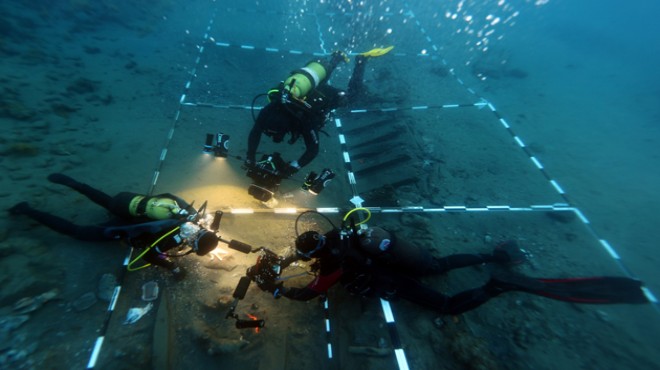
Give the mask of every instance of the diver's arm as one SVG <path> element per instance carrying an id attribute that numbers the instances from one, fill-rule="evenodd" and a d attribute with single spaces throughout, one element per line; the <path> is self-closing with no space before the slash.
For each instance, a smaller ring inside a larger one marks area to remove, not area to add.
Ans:
<path id="1" fill-rule="evenodd" d="M 147 233 L 150 234 L 156 234 L 168 228 L 172 228 L 182 224 L 186 220 L 172 219 L 168 219 L 164 220 L 154 221 L 137 224 L 112 227 L 106 227 L 103 231 L 105 237 L 109 239 L 130 238 L 135 238 Z"/>
<path id="2" fill-rule="evenodd" d="M 310 289 L 306 287 L 304 288 L 287 288 L 281 287 L 279 291 L 279 296 L 283 296 L 289 299 L 301 301 L 307 301 L 312 299 L 320 295 L 320 293 Z"/>
<path id="3" fill-rule="evenodd" d="M 367 58 L 361 57 L 356 57 L 354 70 L 349 81 L 348 87 L 348 91 L 343 105 L 347 105 L 351 101 L 358 99 L 363 95 L 365 90 L 364 81 L 364 73 L 365 71 Z"/>
<path id="4" fill-rule="evenodd" d="M 317 132 L 313 128 L 309 127 L 304 130 L 302 134 L 306 148 L 305 152 L 301 156 L 297 161 L 299 166 L 303 167 L 310 163 L 318 154 L 319 150 L 319 140 Z"/>
<path id="5" fill-rule="evenodd" d="M 153 248 L 146 252 L 146 254 L 141 258 L 145 261 L 153 265 L 159 266 L 164 268 L 168 270 L 172 270 L 176 268 L 176 264 L 167 258 L 165 258 L 157 252 Z"/>
<path id="6" fill-rule="evenodd" d="M 256 152 L 261 138 L 262 132 L 261 126 L 259 124 L 255 123 L 249 134 L 248 139 L 248 147 L 246 155 L 246 159 L 253 163 L 255 162 Z"/>
<path id="7" fill-rule="evenodd" d="M 180 208 L 185 210 L 187 211 L 190 216 L 190 214 L 194 214 L 198 211 L 191 206 L 191 205 L 181 198 L 173 194 L 169 193 L 165 193 L 154 196 L 157 197 L 164 198 L 168 198 L 173 200 L 177 203 Z"/>
<path id="8" fill-rule="evenodd" d="M 280 268 L 283 269 L 287 268 L 289 266 L 293 263 L 301 259 L 301 257 L 296 254 L 292 254 L 282 259 L 282 261 L 280 264 Z"/>
<path id="9" fill-rule="evenodd" d="M 326 275 L 320 275 L 318 276 L 304 288 L 286 288 L 282 286 L 275 293 L 276 296 L 283 296 L 293 300 L 307 301 L 316 297 L 326 292 L 331 287 L 341 279 L 342 271 L 340 268 L 335 271 Z"/>

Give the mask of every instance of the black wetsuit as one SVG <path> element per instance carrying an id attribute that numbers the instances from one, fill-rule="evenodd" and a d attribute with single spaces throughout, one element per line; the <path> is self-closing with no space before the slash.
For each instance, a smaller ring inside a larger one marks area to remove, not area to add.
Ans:
<path id="1" fill-rule="evenodd" d="M 453 296 L 447 296 L 421 283 L 417 278 L 426 275 L 441 274 L 453 269 L 493 262 L 499 262 L 497 258 L 490 254 L 458 254 L 436 259 L 429 256 L 419 259 L 415 265 L 399 266 L 394 262 L 383 263 L 386 259 L 370 256 L 361 251 L 356 242 L 349 240 L 341 241 L 337 229 L 326 234 L 326 245 L 318 259 L 318 276 L 304 288 L 288 288 L 280 289 L 280 293 L 287 298 L 305 301 L 321 295 L 338 282 L 350 292 L 362 296 L 375 296 L 386 299 L 402 298 L 445 314 L 458 314 L 475 308 L 502 292 L 493 288 L 490 282 L 484 286 L 463 292 Z M 392 248 L 398 247 L 412 249 L 402 241 L 393 242 Z M 286 259 L 285 265 L 293 261 Z"/>
<path id="2" fill-rule="evenodd" d="M 69 187 L 84 195 L 95 203 L 105 208 L 117 217 L 108 223 L 96 225 L 78 225 L 62 218 L 33 208 L 25 203 L 11 210 L 13 214 L 23 214 L 56 231 L 79 240 L 92 241 L 109 241 L 123 239 L 136 248 L 147 248 L 164 235 L 175 229 L 187 221 L 185 217 L 154 221 L 145 216 L 141 217 L 132 216 L 129 212 L 129 204 L 132 199 L 141 194 L 126 192 L 122 192 L 112 197 L 86 184 L 81 183 L 65 175 L 58 174 L 49 176 L 49 180 Z M 173 232 L 148 251 L 142 258 L 149 263 L 163 267 L 169 270 L 174 270 L 176 265 L 161 254 L 182 244 L 182 239 L 177 232 Z M 195 209 L 182 199 L 171 194 L 161 194 L 154 197 L 174 199 L 179 206 L 190 214 L 194 213 Z"/>
<path id="3" fill-rule="evenodd" d="M 250 132 L 248 138 L 247 160 L 254 163 L 262 133 L 269 136 L 277 143 L 281 142 L 286 134 L 290 133 L 292 137 L 289 143 L 293 144 L 298 137 L 302 137 L 306 148 L 305 152 L 297 159 L 298 166 L 303 167 L 308 164 L 319 154 L 319 131 L 323 126 L 329 113 L 337 107 L 346 105 L 362 94 L 364 88 L 363 83 L 363 77 L 366 63 L 364 58 L 356 58 L 356 64 L 350 80 L 347 93 L 327 84 L 331 74 L 341 59 L 335 57 L 330 63 L 318 60 L 326 67 L 327 76 L 324 81 L 307 94 L 305 101 L 309 106 L 305 106 L 298 102 L 284 104 L 275 100 L 266 105 L 260 112 L 253 127 Z"/>

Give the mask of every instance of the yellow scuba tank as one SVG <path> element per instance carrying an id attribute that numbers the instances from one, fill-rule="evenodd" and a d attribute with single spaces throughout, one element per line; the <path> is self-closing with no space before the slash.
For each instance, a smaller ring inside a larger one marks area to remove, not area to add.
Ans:
<path id="1" fill-rule="evenodd" d="M 146 216 L 151 219 L 158 220 L 170 219 L 177 215 L 179 215 L 182 210 L 176 202 L 175 200 L 168 198 L 162 198 L 154 197 L 148 198 L 141 196 L 135 196 L 131 201 L 129 205 L 129 213 L 133 216 L 139 217 Z"/>
<path id="2" fill-rule="evenodd" d="M 145 198 L 145 196 L 139 195 L 132 198 L 129 204 L 129 214 L 135 217 L 139 217 L 143 215 L 138 211 L 140 204 Z"/>
<path id="3" fill-rule="evenodd" d="M 178 215 L 181 209 L 178 205 L 175 200 L 167 198 L 150 198 L 147 203 L 145 212 L 147 216 L 151 219 L 159 220 L 172 218 L 173 216 Z"/>
<path id="4" fill-rule="evenodd" d="M 284 89 L 288 91 L 292 96 L 298 99 L 302 99 L 313 89 L 317 86 L 325 79 L 327 75 L 325 67 L 321 63 L 314 61 L 309 63 L 304 67 L 293 72 L 284 82 Z"/>

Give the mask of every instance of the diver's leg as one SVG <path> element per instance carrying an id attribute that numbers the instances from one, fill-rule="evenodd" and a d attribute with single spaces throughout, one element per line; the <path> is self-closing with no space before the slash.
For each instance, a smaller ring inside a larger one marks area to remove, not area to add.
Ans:
<path id="1" fill-rule="evenodd" d="M 426 267 L 420 271 L 422 275 L 433 274 L 440 274 L 454 269 L 494 262 L 493 256 L 488 254 L 455 254 L 430 261 Z"/>
<path id="2" fill-rule="evenodd" d="M 516 241 L 505 241 L 495 247 L 492 254 L 457 254 L 437 259 L 428 259 L 426 263 L 420 265 L 419 273 L 423 275 L 432 274 L 439 274 L 454 269 L 482 264 L 489 263 L 496 263 L 505 265 L 518 264 L 524 262 L 527 257 L 526 253 L 518 247 Z"/>
<path id="3" fill-rule="evenodd" d="M 490 282 L 481 287 L 465 291 L 452 296 L 448 296 L 441 293 L 421 284 L 411 278 L 404 284 L 400 285 L 400 289 L 397 289 L 396 296 L 437 311 L 442 314 L 457 315 L 469 311 L 478 307 L 505 291 L 498 288 L 496 283 Z"/>
<path id="4" fill-rule="evenodd" d="M 490 294 L 487 286 L 482 287 L 463 292 L 450 297 L 420 283 L 415 279 L 405 276 L 397 276 L 393 278 L 396 282 L 394 291 L 388 295 L 385 296 L 401 298 L 436 311 L 442 314 L 456 315 L 473 309 L 483 304 L 499 293 Z"/>
<path id="5" fill-rule="evenodd" d="M 529 293 L 549 298 L 573 303 L 594 304 L 643 304 L 649 302 L 641 288 L 642 285 L 640 281 L 624 277 L 599 277 L 548 279 L 539 279 L 517 274 L 507 274 L 491 278 L 484 286 L 459 293 L 446 299 L 446 304 L 441 312 L 454 315 L 471 310 L 485 303 L 490 299 L 509 291 L 517 291 Z"/>
<path id="6" fill-rule="evenodd" d="M 358 98 L 363 94 L 365 90 L 364 83 L 364 74 L 366 67 L 366 62 L 368 58 L 359 54 L 355 59 L 355 66 L 348 85 L 348 92 L 347 92 L 349 100 L 352 101 Z"/>
<path id="7" fill-rule="evenodd" d="M 67 186 L 79 192 L 97 204 L 107 209 L 110 209 L 112 202 L 112 197 L 86 184 L 77 181 L 70 177 L 60 173 L 56 173 L 48 176 L 48 180 L 55 183 Z"/>
<path id="8" fill-rule="evenodd" d="M 334 51 L 329 58 L 316 60 L 316 62 L 320 64 L 324 67 L 326 74 L 325 80 L 329 80 L 333 72 L 335 70 L 339 63 L 348 61 L 347 56 L 343 52 L 339 51 Z"/>
<path id="9" fill-rule="evenodd" d="M 393 295 L 393 296 L 407 300 L 414 303 L 443 313 L 449 299 L 449 297 L 437 291 L 431 289 L 423 285 L 416 281 L 411 279 L 405 283 L 399 285 Z"/>
<path id="10" fill-rule="evenodd" d="M 480 287 L 459 293 L 447 299 L 445 306 L 441 310 L 442 314 L 457 315 L 474 309 L 482 305 L 495 296 L 490 294 L 486 288 Z"/>
<path id="11" fill-rule="evenodd" d="M 55 231 L 72 237 L 80 240 L 95 241 L 108 240 L 108 238 L 103 235 L 104 228 L 97 226 L 81 226 L 59 217 L 34 209 L 26 202 L 22 202 L 9 209 L 9 212 L 13 215 L 23 215 L 27 216 L 49 228 Z"/>

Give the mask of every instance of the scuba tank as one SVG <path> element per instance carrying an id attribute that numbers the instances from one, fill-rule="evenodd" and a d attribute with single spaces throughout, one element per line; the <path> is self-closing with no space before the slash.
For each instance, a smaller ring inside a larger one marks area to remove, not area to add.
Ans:
<path id="1" fill-rule="evenodd" d="M 349 62 L 348 58 L 343 52 L 337 51 L 332 54 L 330 58 L 313 60 L 309 62 L 303 67 L 292 72 L 277 88 L 271 89 L 268 93 L 269 100 L 272 101 L 279 99 L 283 104 L 292 102 L 293 101 L 304 102 L 309 93 L 330 77 L 331 74 L 341 61 Z M 306 107 L 310 108 L 308 103 Z"/>
<path id="2" fill-rule="evenodd" d="M 149 197 L 138 195 L 131 200 L 129 206 L 129 213 L 135 217 L 147 217 L 154 220 L 161 220 L 173 218 L 180 216 L 183 211 L 179 206 L 175 200 L 169 198 Z"/>
<path id="3" fill-rule="evenodd" d="M 310 91 L 320 84 L 327 77 L 326 68 L 318 61 L 312 61 L 302 68 L 292 73 L 284 82 L 284 89 L 296 99 L 304 99 Z"/>
<path id="4" fill-rule="evenodd" d="M 428 265 L 434 261 L 432 256 L 429 251 L 420 246 L 409 243 L 404 240 L 398 239 L 394 235 L 380 227 L 369 227 L 358 231 L 358 245 L 360 249 L 380 263 L 399 269 L 401 271 L 413 272 L 418 271 L 425 271 Z"/>
<path id="5" fill-rule="evenodd" d="M 264 94 L 259 94 L 253 98 L 251 106 L 251 114 L 254 122 L 257 121 L 255 113 L 255 103 L 258 98 L 266 96 L 270 103 L 279 103 L 298 120 L 307 120 L 306 115 L 313 114 L 314 109 L 308 100 L 310 94 L 325 81 L 330 78 L 330 75 L 341 61 L 350 62 L 345 53 L 336 50 L 329 58 L 321 58 L 308 62 L 305 66 L 292 72 L 285 80 L 280 82 L 277 86 L 271 89 Z M 289 143 L 296 142 L 293 136 Z"/>

